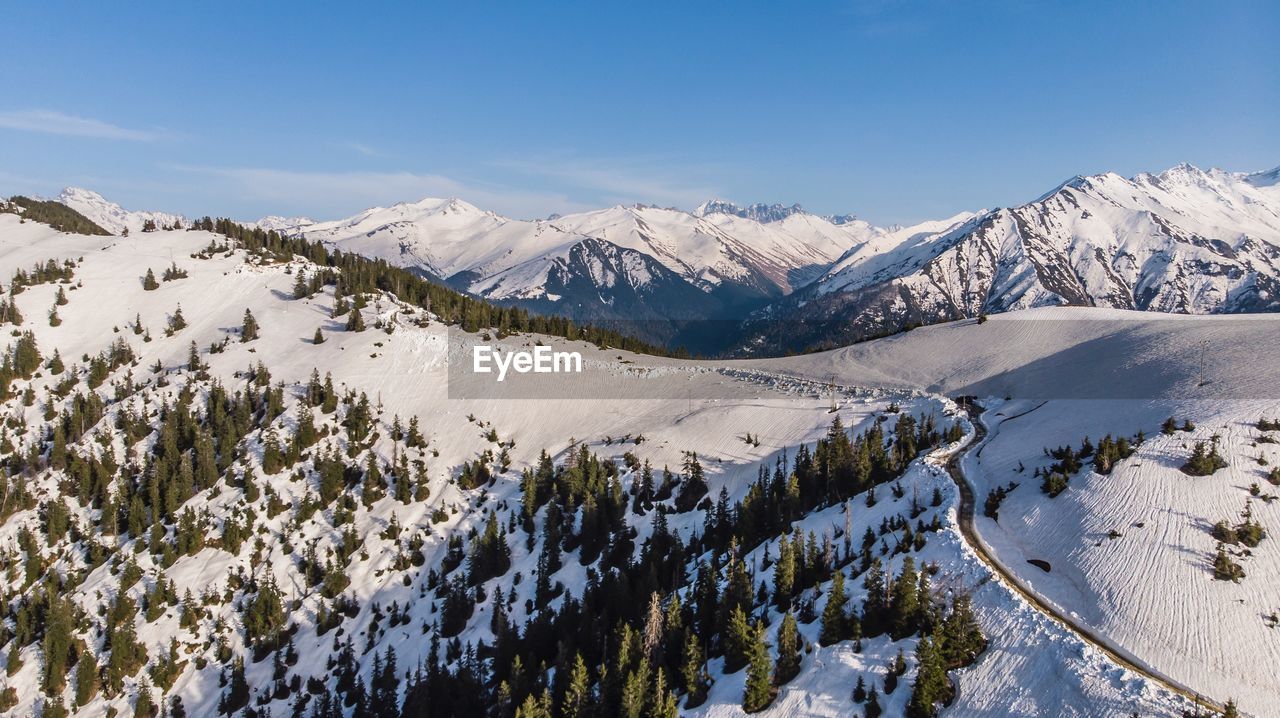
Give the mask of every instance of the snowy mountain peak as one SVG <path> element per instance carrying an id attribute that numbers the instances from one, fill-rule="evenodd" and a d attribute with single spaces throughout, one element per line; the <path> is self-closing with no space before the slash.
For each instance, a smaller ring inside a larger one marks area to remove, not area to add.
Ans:
<path id="1" fill-rule="evenodd" d="M 444 215 L 497 216 L 496 214 L 479 208 L 465 201 L 455 197 L 445 198 L 434 198 L 428 197 L 414 202 L 402 203 L 392 206 L 392 210 L 400 209 L 419 212 L 425 215 Z"/>
<path id="2" fill-rule="evenodd" d="M 778 203 L 767 205 L 763 203 L 757 203 L 742 207 L 728 201 L 716 199 L 702 203 L 694 212 L 694 216 L 703 217 L 714 214 L 726 214 L 741 217 L 762 223 L 767 223 L 779 221 L 795 214 L 805 213 L 800 204 L 786 206 Z"/>
<path id="3" fill-rule="evenodd" d="M 130 211 L 107 199 L 97 192 L 83 188 L 67 187 L 56 197 L 57 201 L 77 211 L 92 221 L 113 234 L 122 234 L 126 229 L 132 232 L 141 231 L 148 221 L 152 222 L 158 227 L 173 226 L 176 222 L 187 226 L 187 221 L 182 215 L 151 211 Z"/>
<path id="4" fill-rule="evenodd" d="M 304 216 L 287 217 L 278 215 L 269 215 L 250 223 L 266 231 L 286 232 L 292 230 L 297 230 L 315 224 L 315 220 Z"/>
<path id="5" fill-rule="evenodd" d="M 69 201 L 75 201 L 92 202 L 107 205 L 113 205 L 100 194 L 92 190 L 76 187 L 67 187 L 62 190 L 58 197 L 58 201 L 65 203 Z"/>

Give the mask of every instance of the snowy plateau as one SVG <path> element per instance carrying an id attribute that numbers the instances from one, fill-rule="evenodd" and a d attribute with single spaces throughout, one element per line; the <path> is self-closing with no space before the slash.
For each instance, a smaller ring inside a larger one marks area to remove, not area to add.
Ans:
<path id="1" fill-rule="evenodd" d="M 818 217 L 795 207 L 709 203 L 694 211 L 626 206 L 539 221 L 510 220 L 455 199 L 427 199 L 326 222 L 275 217 L 244 224 L 124 210 L 88 190 L 67 190 L 59 199 L 106 234 L 62 233 L 35 210 L 8 204 L 0 214 L 0 323 L 8 338 L 0 375 L 0 655 L 0 709 L 5 715 L 500 716 L 1091 716 L 1276 715 L 1280 699 L 1280 371 L 1276 284 L 1280 259 L 1280 196 L 1275 173 L 1239 174 L 1181 166 L 1156 175 L 1078 177 L 1023 207 L 976 212 L 906 228 L 878 228 L 849 217 Z M 571 378 L 590 398 L 451 394 L 449 366 L 470 361 L 461 333 L 520 352 L 577 352 L 583 369 Z M 734 319 L 738 359 L 694 360 L 625 351 L 511 307 L 580 318 Z M 839 347 L 793 357 L 762 322 L 794 323 L 801 345 Z"/>

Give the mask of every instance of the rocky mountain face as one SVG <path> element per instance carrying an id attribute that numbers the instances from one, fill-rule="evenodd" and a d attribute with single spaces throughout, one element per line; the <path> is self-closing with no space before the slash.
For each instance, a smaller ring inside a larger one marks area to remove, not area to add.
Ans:
<path id="1" fill-rule="evenodd" d="M 744 349 L 752 352 L 846 343 L 923 324 L 1018 309 L 1059 305 L 1108 307 L 1184 314 L 1260 312 L 1280 310 L 1280 197 L 1275 172 L 1244 174 L 1181 165 L 1159 174 L 1141 174 L 1129 180 L 1112 173 L 1074 178 L 1029 204 L 946 221 L 932 231 L 892 233 L 890 241 L 864 243 L 837 261 L 819 280 L 756 314 L 748 324 Z M 789 337 L 778 339 L 774 321 L 796 328 Z"/>

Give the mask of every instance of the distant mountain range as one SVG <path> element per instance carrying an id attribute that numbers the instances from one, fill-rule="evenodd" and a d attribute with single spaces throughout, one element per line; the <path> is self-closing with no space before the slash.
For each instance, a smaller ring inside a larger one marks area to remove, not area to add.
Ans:
<path id="1" fill-rule="evenodd" d="M 750 319 L 741 348 L 764 352 L 796 347 L 833 346 L 910 326 L 1025 308 L 1060 305 L 1095 306 L 1188 314 L 1280 311 L 1280 191 L 1276 171 L 1249 174 L 1200 169 L 1184 164 L 1158 174 L 1141 174 L 1129 180 L 1113 173 L 1073 178 L 1036 200 L 1016 208 L 998 209 L 940 223 L 933 231 L 899 233 L 889 242 L 873 241 L 852 248 L 815 281 L 761 311 Z M 775 340 L 779 323 L 789 328 L 788 336 Z"/>
<path id="2" fill-rule="evenodd" d="M 1184 166 L 1128 179 L 1112 173 L 1073 178 L 1033 202 L 903 227 L 875 227 L 851 215 L 817 216 L 794 204 L 737 205 L 723 200 L 708 201 L 691 212 L 642 205 L 614 207 L 534 221 L 507 218 L 457 199 L 429 199 L 366 210 L 348 218 L 323 223 L 303 218 L 265 217 L 256 225 L 395 263 L 477 296 L 582 320 L 633 322 L 632 333 L 709 353 L 764 354 L 846 343 L 918 325 L 1015 309 L 1055 305 L 1099 306 L 1181 313 L 1280 311 L 1280 170 L 1249 174 Z M 138 230 L 147 218 L 165 225 L 183 217 L 158 212 L 128 212 L 90 191 L 70 188 L 57 198 L 110 231 Z"/>

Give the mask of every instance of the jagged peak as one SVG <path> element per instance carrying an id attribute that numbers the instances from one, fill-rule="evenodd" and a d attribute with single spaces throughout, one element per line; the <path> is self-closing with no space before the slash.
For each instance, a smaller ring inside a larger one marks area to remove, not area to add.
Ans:
<path id="1" fill-rule="evenodd" d="M 805 213 L 803 207 L 798 203 L 787 206 L 780 203 L 769 204 L 761 203 L 756 203 L 745 206 L 740 206 L 730 201 L 719 199 L 714 199 L 703 203 L 692 213 L 696 216 L 703 217 L 714 214 L 726 214 L 740 217 L 763 223 L 768 223 L 782 220 L 795 214 Z"/>

